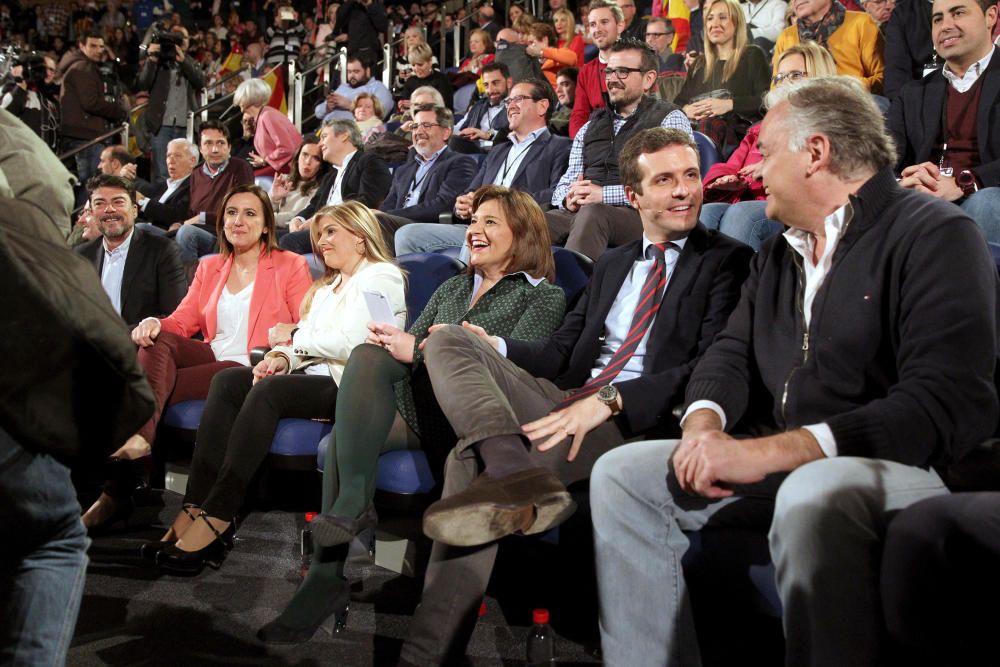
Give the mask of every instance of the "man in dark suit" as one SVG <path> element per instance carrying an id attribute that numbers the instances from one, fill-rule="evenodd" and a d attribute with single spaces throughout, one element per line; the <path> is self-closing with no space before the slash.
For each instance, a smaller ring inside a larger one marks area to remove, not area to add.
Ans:
<path id="1" fill-rule="evenodd" d="M 988 241 L 1000 242 L 1000 91 L 1000 60 L 992 40 L 992 31 L 998 19 L 998 6 L 983 0 L 935 0 L 932 5 L 932 38 L 936 52 L 945 60 L 943 68 L 905 86 L 891 107 L 889 126 L 898 150 L 897 168 L 901 175 L 900 185 L 958 204 L 983 230 Z"/>
<path id="2" fill-rule="evenodd" d="M 424 107 L 414 111 L 412 127 L 413 149 L 405 163 L 394 171 L 391 188 L 377 215 L 390 244 L 397 229 L 414 222 L 437 222 L 441 213 L 450 211 L 458 195 L 465 192 L 475 174 L 477 165 L 474 158 L 451 151 L 447 145 L 453 126 L 453 113 L 445 107 Z"/>
<path id="3" fill-rule="evenodd" d="M 899 0 L 884 28 L 885 36 L 884 69 L 884 95 L 892 101 L 899 95 L 904 85 L 912 81 L 920 80 L 925 75 L 940 68 L 941 62 L 935 53 L 930 33 L 931 19 L 931 3 L 927 0 Z"/>
<path id="4" fill-rule="evenodd" d="M 362 135 L 353 119 L 331 118 L 324 122 L 320 137 L 321 157 L 334 167 L 324 177 L 307 207 L 298 213 L 289 223 L 290 232 L 282 237 L 279 243 L 281 247 L 302 254 L 312 253 L 308 225 L 310 219 L 323 207 L 349 201 L 357 201 L 371 208 L 378 208 L 388 193 L 392 182 L 392 176 L 385 161 L 375 153 L 364 153 Z"/>
<path id="5" fill-rule="evenodd" d="M 680 432 L 672 409 L 682 402 L 687 380 L 698 359 L 724 325 L 747 275 L 752 251 L 746 246 L 697 224 L 702 195 L 697 147 L 687 134 L 675 129 L 653 128 L 638 133 L 625 145 L 620 159 L 622 180 L 643 222 L 643 238 L 605 253 L 597 263 L 589 286 L 560 329 L 548 339 L 530 342 L 495 338 L 475 326 L 449 326 L 430 335 L 425 346 L 426 363 L 438 401 L 459 439 L 447 462 L 442 500 L 429 507 L 424 518 L 424 532 L 435 539 L 421 600 L 400 658 L 413 664 L 439 664 L 458 657 L 450 652 L 463 650 L 494 562 L 497 540 L 511 533 L 540 534 L 566 518 L 574 509 L 565 485 L 587 478 L 597 457 L 630 438 Z"/>
<path id="6" fill-rule="evenodd" d="M 167 178 L 152 185 L 144 192 L 137 192 L 136 199 L 140 212 L 140 218 L 147 221 L 147 225 L 139 227 L 145 231 L 169 230 L 180 226 L 189 215 L 190 205 L 190 176 L 199 159 L 199 147 L 183 138 L 171 140 L 167 145 L 166 158 Z"/>
<path id="7" fill-rule="evenodd" d="M 457 152 L 473 154 L 486 153 L 505 139 L 509 130 L 506 109 L 506 101 L 512 85 L 508 67 L 504 63 L 492 62 L 482 68 L 482 79 L 485 87 L 486 95 L 474 104 L 455 127 L 455 131 L 448 143 L 449 147 Z"/>
<path id="8" fill-rule="evenodd" d="M 510 103 L 506 111 L 510 132 L 505 141 L 496 145 L 490 152 L 465 192 L 455 200 L 453 220 L 456 224 L 413 224 L 404 227 L 396 233 L 396 248 L 398 253 L 428 252 L 464 245 L 466 226 L 470 219 L 472 193 L 483 185 L 500 185 L 527 192 L 545 209 L 549 204 L 553 190 L 566 169 L 571 142 L 568 138 L 553 136 L 546 127 L 555 105 L 549 85 L 539 80 L 528 80 L 515 85 L 511 91 Z"/>
<path id="9" fill-rule="evenodd" d="M 177 245 L 171 239 L 133 228 L 137 210 L 132 182 L 120 177 L 101 174 L 90 181 L 90 203 L 101 237 L 76 247 L 76 251 L 93 262 L 101 278 L 101 282 L 115 310 L 127 324 L 133 325 L 148 317 L 162 317 L 172 313 L 187 291 L 184 266 Z"/>

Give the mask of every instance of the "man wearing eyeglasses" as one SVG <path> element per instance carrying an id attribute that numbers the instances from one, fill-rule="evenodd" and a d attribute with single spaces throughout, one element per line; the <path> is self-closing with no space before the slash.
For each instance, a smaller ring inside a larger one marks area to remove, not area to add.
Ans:
<path id="1" fill-rule="evenodd" d="M 671 21 L 664 17 L 654 17 L 646 24 L 645 35 L 645 41 L 655 50 L 659 65 L 659 72 L 685 72 L 683 56 L 674 53 L 671 45 L 675 35 L 675 30 Z"/>
<path id="2" fill-rule="evenodd" d="M 133 325 L 148 317 L 162 317 L 173 311 L 187 292 L 187 284 L 184 266 L 177 245 L 166 237 L 135 229 L 134 223 L 138 213 L 133 183 L 116 175 L 100 174 L 89 182 L 91 210 L 101 236 L 76 248 L 77 252 L 94 263 L 104 288 L 115 310 L 127 324 Z"/>
<path id="3" fill-rule="evenodd" d="M 865 10 L 879 26 L 882 30 L 888 21 L 895 7 L 895 0 L 862 0 L 861 3 Z"/>
<path id="4" fill-rule="evenodd" d="M 573 139 L 590 117 L 592 110 L 606 106 L 604 94 L 608 92 L 603 73 L 611 53 L 611 49 L 625 28 L 623 11 L 614 0 L 593 0 L 590 4 L 587 28 L 594 45 L 599 49 L 599 56 L 584 65 L 580 69 L 577 81 L 577 94 L 570 120 L 569 137 Z"/>
<path id="5" fill-rule="evenodd" d="M 421 107 L 413 114 L 412 133 L 413 148 L 406 162 L 394 171 L 392 185 L 380 208 L 378 216 L 388 243 L 392 245 L 395 232 L 405 225 L 415 222 L 433 223 L 438 221 L 439 215 L 450 210 L 459 194 L 465 192 L 476 171 L 476 160 L 470 156 L 458 153 L 448 148 L 447 143 L 452 132 L 453 114 L 448 108 L 434 106 Z"/>
<path id="6" fill-rule="evenodd" d="M 454 201 L 453 222 L 461 224 L 409 224 L 397 232 L 395 243 L 397 253 L 431 252 L 450 247 L 464 246 L 466 228 L 471 216 L 472 193 L 483 185 L 494 184 L 527 192 L 544 208 L 548 206 L 554 188 L 566 169 L 571 142 L 566 138 L 552 135 L 546 127 L 554 106 L 551 91 L 546 83 L 540 80 L 527 80 L 515 85 L 505 103 L 510 132 L 503 143 L 499 144 L 492 149 L 464 193 Z M 464 261 L 467 249 L 463 247 Z"/>
<path id="7" fill-rule="evenodd" d="M 646 22 L 637 16 L 635 0 L 620 0 L 619 5 L 622 11 L 625 25 L 625 27 L 620 36 L 636 39 L 642 41 L 645 37 Z"/>
<path id="8" fill-rule="evenodd" d="M 682 130 L 692 135 L 689 120 L 675 104 L 653 98 L 648 94 L 657 81 L 658 61 L 652 48 L 644 42 L 623 38 L 612 46 L 604 74 L 611 106 L 596 110 L 576 135 L 570 154 L 568 168 L 553 192 L 551 203 L 554 208 L 546 213 L 553 241 L 596 260 L 605 250 L 639 239 L 643 233 L 639 215 L 629 204 L 620 180 L 617 155 L 627 140 L 641 130 L 657 126 Z"/>

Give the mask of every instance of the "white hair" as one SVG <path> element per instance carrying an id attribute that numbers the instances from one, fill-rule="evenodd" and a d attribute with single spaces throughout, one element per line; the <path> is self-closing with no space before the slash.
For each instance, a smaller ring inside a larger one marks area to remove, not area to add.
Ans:
<path id="1" fill-rule="evenodd" d="M 177 138 L 168 142 L 168 151 L 171 145 L 181 145 L 191 156 L 196 162 L 199 158 L 200 154 L 198 146 L 184 138 Z"/>
<path id="2" fill-rule="evenodd" d="M 250 79 L 241 83 L 237 88 L 234 94 L 233 102 L 236 106 L 241 108 L 245 105 L 261 107 L 265 106 L 271 98 L 272 92 L 271 88 L 267 83 L 260 79 Z"/>

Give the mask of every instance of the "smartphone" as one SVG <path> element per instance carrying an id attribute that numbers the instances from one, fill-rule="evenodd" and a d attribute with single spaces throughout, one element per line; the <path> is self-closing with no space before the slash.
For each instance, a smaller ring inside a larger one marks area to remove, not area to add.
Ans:
<path id="1" fill-rule="evenodd" d="M 378 323 L 395 325 L 395 318 L 387 296 L 382 292 L 371 290 L 365 290 L 363 293 L 372 321 Z"/>
<path id="2" fill-rule="evenodd" d="M 294 10 L 290 7 L 283 7 L 279 9 L 279 19 L 287 21 L 294 21 Z"/>

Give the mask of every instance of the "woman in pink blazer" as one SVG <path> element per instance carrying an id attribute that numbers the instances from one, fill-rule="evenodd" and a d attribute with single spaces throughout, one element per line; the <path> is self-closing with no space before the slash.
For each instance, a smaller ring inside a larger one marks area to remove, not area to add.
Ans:
<path id="1" fill-rule="evenodd" d="M 250 79 L 240 84 L 234 94 L 233 102 L 243 113 L 244 136 L 253 136 L 254 149 L 247 160 L 255 169 L 257 184 L 269 189 L 275 173 L 288 173 L 292 157 L 302 142 L 302 136 L 285 114 L 272 107 L 268 106 L 272 93 L 270 86 L 261 79 Z"/>
<path id="2" fill-rule="evenodd" d="M 249 351 L 254 347 L 268 346 L 287 340 L 300 315 L 300 305 L 313 280 L 304 257 L 277 248 L 274 215 L 267 193 L 253 184 L 234 188 L 224 199 L 216 221 L 221 253 L 201 260 L 189 291 L 173 313 L 164 319 L 146 318 L 132 332 L 132 339 L 140 348 L 138 357 L 157 400 L 152 418 L 111 457 L 125 463 L 149 456 L 163 408 L 175 403 L 206 398 L 212 377 L 224 368 L 249 364 Z M 83 517 L 88 529 L 126 516 L 133 506 L 128 497 L 131 489 L 119 489 L 113 482 Z M 202 341 L 190 338 L 200 332 Z"/>

